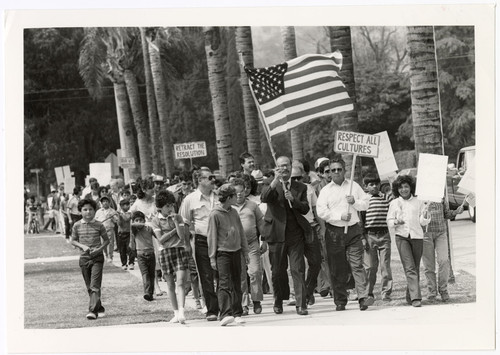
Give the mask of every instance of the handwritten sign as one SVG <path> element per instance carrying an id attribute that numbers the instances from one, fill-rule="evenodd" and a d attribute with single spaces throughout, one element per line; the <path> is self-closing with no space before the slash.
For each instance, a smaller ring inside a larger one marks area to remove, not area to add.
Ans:
<path id="1" fill-rule="evenodd" d="M 466 194 L 471 192 L 475 192 L 475 160 L 471 160 L 468 164 L 467 169 L 465 173 L 462 178 L 458 184 L 458 192 L 460 192 Z"/>
<path id="2" fill-rule="evenodd" d="M 380 136 L 361 133 L 357 132 L 337 131 L 335 139 L 334 151 L 338 153 L 354 154 L 355 155 L 376 158 L 379 154 Z"/>
<path id="3" fill-rule="evenodd" d="M 90 176 L 96 178 L 100 186 L 101 185 L 108 185 L 111 179 L 111 164 L 109 163 L 91 163 L 90 165 L 89 163 Z"/>
<path id="4" fill-rule="evenodd" d="M 131 157 L 119 157 L 119 165 L 124 169 L 131 168 L 135 168 L 136 164 L 135 163 L 135 158 Z"/>
<path id="5" fill-rule="evenodd" d="M 444 196 L 448 157 L 443 155 L 420 153 L 417 173 L 416 194 L 419 200 L 426 201 L 440 202 Z"/>
<path id="6" fill-rule="evenodd" d="M 202 157 L 207 155 L 206 145 L 206 141 L 197 141 L 199 142 L 194 142 L 174 144 L 175 159 L 186 159 L 191 158 Z"/>
<path id="7" fill-rule="evenodd" d="M 374 159 L 380 179 L 386 179 L 395 175 L 395 173 L 398 169 L 398 167 L 395 159 L 390 141 L 386 130 L 382 132 L 375 134 L 380 137 L 379 153 L 378 157 L 374 158 Z"/>

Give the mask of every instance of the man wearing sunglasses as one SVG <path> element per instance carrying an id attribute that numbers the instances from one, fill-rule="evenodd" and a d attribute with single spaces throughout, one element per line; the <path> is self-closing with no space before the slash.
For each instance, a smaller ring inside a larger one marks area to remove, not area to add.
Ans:
<path id="1" fill-rule="evenodd" d="M 273 309 L 276 314 L 281 314 L 283 310 L 283 300 L 288 300 L 290 295 L 290 289 L 288 281 L 287 269 L 289 260 L 295 293 L 297 315 L 307 315 L 305 275 L 304 248 L 305 241 L 312 241 L 312 233 L 311 226 L 303 216 L 309 211 L 309 205 L 307 199 L 307 188 L 303 183 L 291 180 L 291 160 L 285 156 L 277 158 L 274 179 L 263 187 L 261 201 L 268 204 L 265 219 L 265 223 L 262 235 L 268 243 L 270 256 L 274 294 L 274 305 Z"/>
<path id="2" fill-rule="evenodd" d="M 210 263 L 210 259 L 208 253 L 208 246 L 207 239 L 209 215 L 215 206 L 217 198 L 214 192 L 216 178 L 209 169 L 204 168 L 194 172 L 193 178 L 198 184 L 197 189 L 185 197 L 181 205 L 179 213 L 183 218 L 185 223 L 189 229 L 194 229 L 195 233 L 195 259 L 199 274 L 204 298 L 207 309 L 206 318 L 209 321 L 216 321 L 219 310 L 217 295 L 214 286 L 214 271 Z"/>
<path id="3" fill-rule="evenodd" d="M 364 311 L 374 302 L 373 298 L 368 297 L 367 278 L 363 263 L 363 256 L 364 250 L 362 242 L 362 228 L 359 223 L 358 211 L 366 211 L 369 204 L 369 197 L 357 183 L 353 181 L 352 192 L 350 192 L 350 181 L 345 179 L 345 161 L 339 156 L 331 160 L 330 167 L 332 181 L 321 190 L 317 202 L 317 215 L 326 222 L 325 244 L 335 302 L 337 311 L 344 311 L 348 300 L 347 284 L 349 276 L 349 266 L 350 266 L 358 295 L 360 310 Z M 346 234 L 344 228 L 348 226 Z"/>

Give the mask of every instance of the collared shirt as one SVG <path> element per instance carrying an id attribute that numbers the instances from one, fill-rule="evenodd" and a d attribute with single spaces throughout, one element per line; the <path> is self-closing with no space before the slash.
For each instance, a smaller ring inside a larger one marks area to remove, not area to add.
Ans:
<path id="1" fill-rule="evenodd" d="M 350 184 L 349 180 L 344 180 L 341 185 L 338 185 L 333 181 L 322 188 L 316 204 L 318 217 L 330 224 L 337 227 L 352 226 L 358 223 L 359 221 L 358 211 L 365 211 L 368 207 L 369 197 L 356 182 L 353 181 L 352 192 L 351 194 L 354 198 L 355 202 L 353 205 L 349 205 L 345 197 L 349 195 Z M 341 220 L 342 214 L 347 213 L 348 209 L 351 214 L 351 218 L 348 222 Z"/>
<path id="2" fill-rule="evenodd" d="M 248 243 L 249 244 L 254 241 L 258 239 L 258 235 L 257 231 L 262 229 L 263 220 L 264 216 L 256 203 L 252 201 L 247 199 L 242 205 L 234 205 L 233 208 L 238 212 Z"/>
<path id="3" fill-rule="evenodd" d="M 389 209 L 389 205 L 392 199 L 392 196 L 385 195 L 379 191 L 378 195 L 370 195 L 369 203 L 369 207 L 366 211 L 365 224 L 365 229 L 376 228 L 387 228 L 387 214 Z"/>
<path id="4" fill-rule="evenodd" d="M 210 213 L 207 233 L 208 254 L 211 259 L 216 257 L 217 251 L 225 251 L 232 252 L 240 250 L 244 254 L 248 253 L 248 246 L 247 239 L 237 211 L 233 208 L 227 210 L 220 206 L 216 206 Z"/>
<path id="5" fill-rule="evenodd" d="M 191 227 L 194 226 L 194 232 L 200 235 L 207 236 L 208 230 L 208 221 L 210 213 L 216 205 L 216 197 L 214 191 L 211 192 L 209 198 L 205 197 L 199 189 L 198 189 L 185 197 L 181 205 L 179 213 L 185 221 L 183 222 L 187 224 Z"/>
<path id="6" fill-rule="evenodd" d="M 447 228 L 447 224 L 446 219 L 452 218 L 454 214 L 449 208 L 448 203 L 441 203 L 431 202 L 429 205 L 428 210 L 431 216 L 431 220 L 426 229 L 426 232 L 430 232 L 441 233 L 446 232 Z"/>
<path id="7" fill-rule="evenodd" d="M 81 214 L 79 210 L 78 212 L 78 204 L 80 200 L 80 197 L 73 195 L 69 200 L 67 208 L 68 208 L 70 213 L 74 215 L 79 215 Z"/>
<path id="8" fill-rule="evenodd" d="M 92 249 L 101 247 L 101 238 L 104 240 L 108 240 L 106 229 L 102 223 L 94 219 L 86 223 L 83 219 L 76 222 L 73 226 L 72 238 L 76 241 L 87 246 Z"/>
<path id="9" fill-rule="evenodd" d="M 142 229 L 131 228 L 131 239 L 130 244 L 133 250 L 134 245 L 137 251 L 153 251 L 154 249 L 153 239 L 154 235 L 153 229 L 149 225 L 145 225 Z"/>
<path id="10" fill-rule="evenodd" d="M 425 206 L 424 202 L 419 200 L 416 197 L 412 196 L 406 200 L 401 197 L 399 197 L 391 202 L 387 216 L 387 223 L 390 230 L 394 231 L 394 234 L 407 238 L 416 239 L 423 239 L 424 234 L 423 231 L 422 226 L 426 226 L 430 222 L 430 218 L 425 219 L 423 213 Z M 397 219 L 405 221 L 404 223 L 395 225 L 394 223 Z"/>
<path id="11" fill-rule="evenodd" d="M 110 207 L 106 209 L 102 208 L 98 209 L 95 215 L 95 219 L 98 221 L 102 222 L 106 229 L 113 229 L 115 224 L 118 222 L 118 214 L 115 210 Z"/>
<path id="12" fill-rule="evenodd" d="M 162 213 L 158 213 L 151 222 L 151 226 L 156 236 L 160 235 L 161 236 L 176 229 L 173 217 L 169 216 L 165 217 Z M 185 246 L 184 239 L 179 236 L 176 231 L 176 233 L 162 244 L 163 248 L 184 248 Z M 180 215 L 178 218 L 181 219 Z"/>

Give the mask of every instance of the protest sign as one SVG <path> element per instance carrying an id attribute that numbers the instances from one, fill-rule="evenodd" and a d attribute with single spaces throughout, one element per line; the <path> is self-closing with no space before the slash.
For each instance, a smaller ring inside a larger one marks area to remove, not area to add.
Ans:
<path id="1" fill-rule="evenodd" d="M 60 184 L 65 183 L 65 178 L 73 176 L 72 175 L 69 164 L 65 166 L 59 167 L 55 167 L 54 170 L 56 175 L 57 185 L 62 185 Z"/>
<path id="2" fill-rule="evenodd" d="M 207 154 L 206 145 L 206 141 L 197 141 L 199 142 L 194 142 L 174 144 L 175 159 L 186 159 L 206 156 Z"/>
<path id="3" fill-rule="evenodd" d="M 423 153 L 420 153 L 417 173 L 416 194 L 419 200 L 426 201 L 440 202 L 444 196 L 446 181 L 446 177 L 448 156 Z"/>
<path id="4" fill-rule="evenodd" d="M 73 177 L 65 177 L 64 182 L 64 189 L 65 193 L 73 194 L 73 190 L 75 187 L 75 178 Z"/>
<path id="5" fill-rule="evenodd" d="M 105 162 L 111 163 L 111 170 L 112 176 L 116 176 L 120 174 L 119 171 L 118 160 L 117 156 L 113 153 L 111 153 L 106 157 Z"/>
<path id="6" fill-rule="evenodd" d="M 109 163 L 90 163 L 89 166 L 90 176 L 96 178 L 100 186 L 101 185 L 108 185 L 111 179 L 111 164 Z"/>
<path id="7" fill-rule="evenodd" d="M 132 157 L 120 157 L 119 160 L 119 164 L 123 169 L 134 168 L 135 168 L 136 164 L 135 163 L 135 159 Z"/>
<path id="8" fill-rule="evenodd" d="M 374 158 L 374 159 L 380 179 L 387 179 L 395 175 L 398 168 L 393 152 L 391 144 L 386 130 L 382 132 L 375 134 L 380 137 L 379 151 L 378 156 Z"/>
<path id="9" fill-rule="evenodd" d="M 380 136 L 367 134 L 356 132 L 337 131 L 336 134 L 334 147 L 334 151 L 338 153 L 352 154 L 357 156 L 374 157 L 372 158 L 378 157 L 379 153 Z"/>
<path id="10" fill-rule="evenodd" d="M 475 160 L 473 159 L 469 161 L 466 172 L 465 173 L 462 178 L 458 184 L 458 192 L 462 193 L 467 194 L 471 192 L 475 192 Z"/>

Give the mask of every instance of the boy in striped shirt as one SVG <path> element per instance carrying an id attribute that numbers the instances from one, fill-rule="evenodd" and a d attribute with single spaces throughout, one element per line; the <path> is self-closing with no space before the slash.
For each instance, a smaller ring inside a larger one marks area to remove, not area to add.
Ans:
<path id="1" fill-rule="evenodd" d="M 391 241 L 386 220 L 390 202 L 393 198 L 380 192 L 381 179 L 375 174 L 367 174 L 363 180 L 366 190 L 370 196 L 369 206 L 366 212 L 364 225 L 367 242 L 365 246 L 364 261 L 364 266 L 367 273 L 368 287 L 368 297 L 374 298 L 373 290 L 376 282 L 378 267 L 380 262 L 382 280 L 382 300 L 387 301 L 391 300 L 390 296 L 392 292 L 392 274 L 390 265 L 391 253 Z"/>

